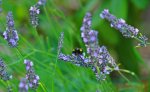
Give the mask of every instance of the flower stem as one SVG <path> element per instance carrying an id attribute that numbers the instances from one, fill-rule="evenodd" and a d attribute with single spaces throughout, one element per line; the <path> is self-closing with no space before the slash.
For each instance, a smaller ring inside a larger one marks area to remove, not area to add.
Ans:
<path id="1" fill-rule="evenodd" d="M 19 55 L 23 58 L 23 56 L 21 52 L 17 46 L 16 49 Z"/>
<path id="2" fill-rule="evenodd" d="M 48 92 L 42 83 L 40 82 L 39 84 L 44 92 Z"/>

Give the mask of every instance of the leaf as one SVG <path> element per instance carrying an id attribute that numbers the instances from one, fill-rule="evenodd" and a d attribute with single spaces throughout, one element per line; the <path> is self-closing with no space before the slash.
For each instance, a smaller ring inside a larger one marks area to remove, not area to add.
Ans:
<path id="1" fill-rule="evenodd" d="M 126 19 L 127 18 L 128 8 L 128 1 L 126 0 L 111 0 L 111 5 L 110 10 L 115 16 Z"/>
<path id="2" fill-rule="evenodd" d="M 142 58 L 141 57 L 135 48 L 132 43 L 132 40 L 130 39 L 121 38 L 121 41 L 116 48 L 119 60 L 122 64 L 124 67 L 125 68 L 131 71 L 137 73 L 135 74 L 139 75 L 139 62 L 143 62 Z"/>
<path id="3" fill-rule="evenodd" d="M 150 0 L 131 0 L 131 1 L 137 8 L 141 9 L 145 9 L 149 4 Z"/>

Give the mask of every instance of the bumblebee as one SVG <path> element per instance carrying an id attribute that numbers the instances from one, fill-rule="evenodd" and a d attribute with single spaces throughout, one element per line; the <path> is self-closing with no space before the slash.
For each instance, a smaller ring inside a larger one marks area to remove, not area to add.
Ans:
<path id="1" fill-rule="evenodd" d="M 75 64 L 81 66 L 79 65 L 83 65 L 84 58 L 83 54 L 83 50 L 80 48 L 76 48 L 72 50 L 73 58 L 74 58 L 74 62 Z"/>
<path id="2" fill-rule="evenodd" d="M 82 55 L 83 54 L 83 50 L 80 48 L 76 48 L 72 50 L 72 54 L 76 55 L 79 56 L 77 55 Z"/>

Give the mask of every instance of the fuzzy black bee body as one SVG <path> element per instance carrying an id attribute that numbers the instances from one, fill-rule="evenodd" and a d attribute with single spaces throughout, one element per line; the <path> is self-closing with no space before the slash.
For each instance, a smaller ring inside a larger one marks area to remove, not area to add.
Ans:
<path id="1" fill-rule="evenodd" d="M 76 48 L 72 50 L 72 54 L 77 55 L 75 56 L 82 55 L 83 54 L 83 50 L 80 48 Z"/>

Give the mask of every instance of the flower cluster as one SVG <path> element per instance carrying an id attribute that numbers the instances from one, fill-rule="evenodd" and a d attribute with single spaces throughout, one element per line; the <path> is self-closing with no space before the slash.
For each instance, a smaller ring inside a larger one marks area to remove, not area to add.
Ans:
<path id="1" fill-rule="evenodd" d="M 31 24 L 35 27 L 38 25 L 38 15 L 40 12 L 40 10 L 35 6 L 31 6 L 29 12 L 30 10 L 30 20 Z"/>
<path id="2" fill-rule="evenodd" d="M 71 55 L 66 55 L 61 52 L 61 49 L 63 45 L 64 33 L 65 32 L 62 32 L 59 39 L 58 50 L 59 54 L 58 52 L 59 55 L 58 56 L 59 59 L 67 62 L 71 62 L 78 66 L 86 66 L 86 62 L 89 60 L 86 58 L 85 59 L 85 55 L 81 53 L 81 54 L 72 53 Z"/>
<path id="3" fill-rule="evenodd" d="M 28 87 L 27 80 L 24 78 L 22 78 L 19 85 L 19 92 L 28 92 Z"/>
<path id="4" fill-rule="evenodd" d="M 42 6 L 40 5 L 45 5 L 46 1 L 47 0 L 39 0 L 37 3 L 37 5 Z"/>
<path id="5" fill-rule="evenodd" d="M 108 9 L 104 9 L 100 15 L 101 18 L 104 19 L 108 20 L 110 22 L 111 26 L 112 27 L 120 31 L 124 37 L 131 38 L 135 38 L 139 40 L 140 40 L 140 41 L 139 45 L 142 46 L 146 46 L 147 44 L 147 42 L 148 38 L 140 34 L 138 29 L 133 27 L 133 26 L 126 24 L 125 20 L 121 19 L 123 18 L 118 19 L 118 18 L 111 14 L 110 14 Z"/>
<path id="6" fill-rule="evenodd" d="M 83 23 L 81 29 L 81 36 L 83 40 L 83 42 L 84 42 L 87 49 L 87 53 L 89 54 L 89 59 L 90 59 L 89 61 L 91 65 L 92 66 L 90 66 L 96 75 L 97 79 L 104 79 L 106 78 L 106 74 L 110 74 L 108 73 L 112 72 L 113 69 L 117 70 L 118 68 L 118 67 L 114 61 L 114 60 L 110 55 L 105 46 L 99 46 L 98 41 L 98 32 L 94 30 L 91 29 L 91 24 L 92 18 L 90 17 L 92 17 L 90 13 L 87 13 L 84 18 L 83 21 Z"/>
<path id="7" fill-rule="evenodd" d="M 85 55 L 84 54 L 76 55 L 73 53 L 70 55 L 66 55 L 62 53 L 59 54 L 59 59 L 67 62 L 70 62 L 78 66 L 82 66 L 87 67 L 90 65 L 89 60 L 89 58 L 85 57 Z M 88 65 L 88 63 L 89 63 L 89 64 Z"/>
<path id="8" fill-rule="evenodd" d="M 16 30 L 14 27 L 14 21 L 13 17 L 12 12 L 8 12 L 7 19 L 7 26 L 6 31 L 4 31 L 3 35 L 5 40 L 7 40 L 9 45 L 12 47 L 16 47 L 18 43 L 19 38 Z"/>
<path id="9" fill-rule="evenodd" d="M 39 19 L 38 16 L 40 12 L 39 6 L 40 7 L 42 4 L 43 6 L 46 2 L 46 0 L 39 0 L 35 5 L 31 6 L 29 10 L 30 14 L 30 21 L 33 26 L 36 27 L 38 24 Z"/>
<path id="10" fill-rule="evenodd" d="M 28 60 L 24 60 L 24 64 L 26 65 L 26 72 L 27 70 L 26 75 L 26 79 L 27 79 L 29 83 L 29 87 L 35 89 L 38 87 L 39 83 L 39 76 L 35 74 L 33 67 L 33 65 L 32 61 Z"/>
<path id="11" fill-rule="evenodd" d="M 6 70 L 6 66 L 3 61 L 4 60 L 0 59 L 0 78 L 5 81 L 9 80 L 13 77 L 12 76 L 8 74 Z"/>
<path id="12" fill-rule="evenodd" d="M 91 22 L 92 18 L 90 17 L 92 17 L 90 13 L 87 13 L 84 18 L 83 20 L 83 24 L 81 28 L 81 36 L 83 40 L 83 42 L 84 42 L 87 49 L 87 54 L 90 56 L 86 57 L 85 54 L 85 53 L 78 54 L 72 53 L 72 55 L 66 55 L 62 53 L 59 54 L 59 59 L 66 61 L 68 61 L 74 64 L 79 66 L 88 67 L 92 69 L 95 74 L 97 79 L 100 80 L 101 80 L 105 79 L 107 74 L 111 74 L 109 73 L 113 71 L 111 70 L 117 70 L 119 69 L 115 62 L 114 61 L 114 60 L 110 55 L 105 46 L 101 46 L 101 48 L 98 43 L 98 32 L 94 30 L 91 29 Z"/>

